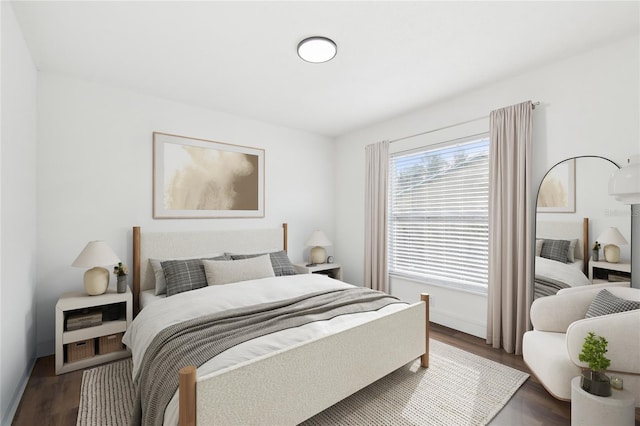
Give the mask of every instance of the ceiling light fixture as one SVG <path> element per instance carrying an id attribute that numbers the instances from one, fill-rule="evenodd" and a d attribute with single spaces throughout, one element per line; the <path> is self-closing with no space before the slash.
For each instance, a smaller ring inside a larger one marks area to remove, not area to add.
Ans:
<path id="1" fill-rule="evenodd" d="M 334 58 L 337 52 L 337 46 L 335 42 L 328 38 L 319 36 L 315 36 L 304 39 L 297 45 L 297 50 L 299 57 L 305 61 L 313 63 L 321 63 L 326 62 Z"/>

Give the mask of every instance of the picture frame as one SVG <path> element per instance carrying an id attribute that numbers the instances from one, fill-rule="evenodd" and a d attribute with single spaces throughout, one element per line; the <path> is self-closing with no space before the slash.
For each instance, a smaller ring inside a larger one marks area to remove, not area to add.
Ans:
<path id="1" fill-rule="evenodd" d="M 575 213 L 576 188 L 575 179 L 575 159 L 570 159 L 557 164 L 546 174 L 540 186 L 537 204 L 537 211 L 541 213 Z"/>
<path id="2" fill-rule="evenodd" d="M 265 173 L 265 153 L 263 149 L 158 132 L 153 132 L 153 219 L 183 218 L 263 218 L 265 213 L 264 179 Z"/>

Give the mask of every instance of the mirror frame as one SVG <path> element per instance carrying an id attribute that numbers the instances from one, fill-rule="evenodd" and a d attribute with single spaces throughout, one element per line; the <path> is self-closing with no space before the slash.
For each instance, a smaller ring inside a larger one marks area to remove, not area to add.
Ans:
<path id="1" fill-rule="evenodd" d="M 537 203 L 540 192 L 541 186 L 547 176 L 553 168 L 564 162 L 572 159 L 576 160 L 582 158 L 598 158 L 609 162 L 614 165 L 618 170 L 620 167 L 617 163 L 610 159 L 602 156 L 594 155 L 579 155 L 577 156 L 569 157 L 557 162 L 548 168 L 546 172 L 540 181 L 536 192 L 535 205 L 535 218 L 533 226 L 533 240 L 531 243 L 533 258 L 533 266 L 532 271 L 533 275 L 531 281 L 531 302 L 535 300 L 535 243 L 537 235 L 537 230 L 538 210 Z M 633 206 L 629 205 L 625 205 L 630 208 L 630 216 L 629 214 L 631 238 L 633 237 L 634 233 Z M 630 263 L 633 264 L 633 243 L 630 241 Z M 632 276 L 630 285 L 633 286 L 633 268 L 632 266 L 631 271 Z M 587 255 L 585 252 L 585 258 Z"/>

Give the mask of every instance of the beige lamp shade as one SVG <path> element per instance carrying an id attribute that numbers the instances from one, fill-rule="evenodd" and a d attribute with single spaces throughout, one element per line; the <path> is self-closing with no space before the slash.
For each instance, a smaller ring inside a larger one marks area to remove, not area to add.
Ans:
<path id="1" fill-rule="evenodd" d="M 602 232 L 598 238 L 597 241 L 604 245 L 603 249 L 605 258 L 606 261 L 612 263 L 618 263 L 620 259 L 620 250 L 618 245 L 628 244 L 627 240 L 625 239 L 616 227 L 609 227 Z"/>
<path id="2" fill-rule="evenodd" d="M 73 267 L 91 268 L 84 273 L 84 283 L 85 289 L 89 295 L 97 295 L 105 293 L 108 287 L 110 275 L 108 270 L 101 266 L 113 265 L 119 263 L 120 259 L 104 241 L 91 241 L 85 247 L 72 264 Z"/>
<path id="3" fill-rule="evenodd" d="M 325 263 L 327 256 L 324 247 L 333 245 L 331 242 L 323 232 L 319 230 L 314 230 L 306 242 L 306 246 L 311 246 L 309 258 L 309 263 L 314 264 Z"/>

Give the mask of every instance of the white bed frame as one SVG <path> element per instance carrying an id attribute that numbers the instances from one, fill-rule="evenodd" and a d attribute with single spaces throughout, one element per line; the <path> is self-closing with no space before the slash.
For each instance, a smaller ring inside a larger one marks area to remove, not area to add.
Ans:
<path id="1" fill-rule="evenodd" d="M 179 402 L 180 410 L 180 425 L 210 424 L 275 425 L 291 425 L 300 423 L 404 365 L 420 357 L 422 367 L 429 367 L 429 294 L 421 294 L 421 302 L 410 305 L 405 309 L 382 316 L 374 320 L 328 336 L 308 341 L 216 372 L 200 378 L 196 378 L 196 368 L 192 366 L 184 367 L 180 372 Z M 142 233 L 140 227 L 133 227 L 133 272 L 134 312 L 139 312 L 139 291 L 153 288 L 152 270 L 147 259 L 210 254 L 221 252 L 239 252 L 262 251 L 277 248 L 287 249 L 287 223 L 282 228 L 233 231 Z"/>

